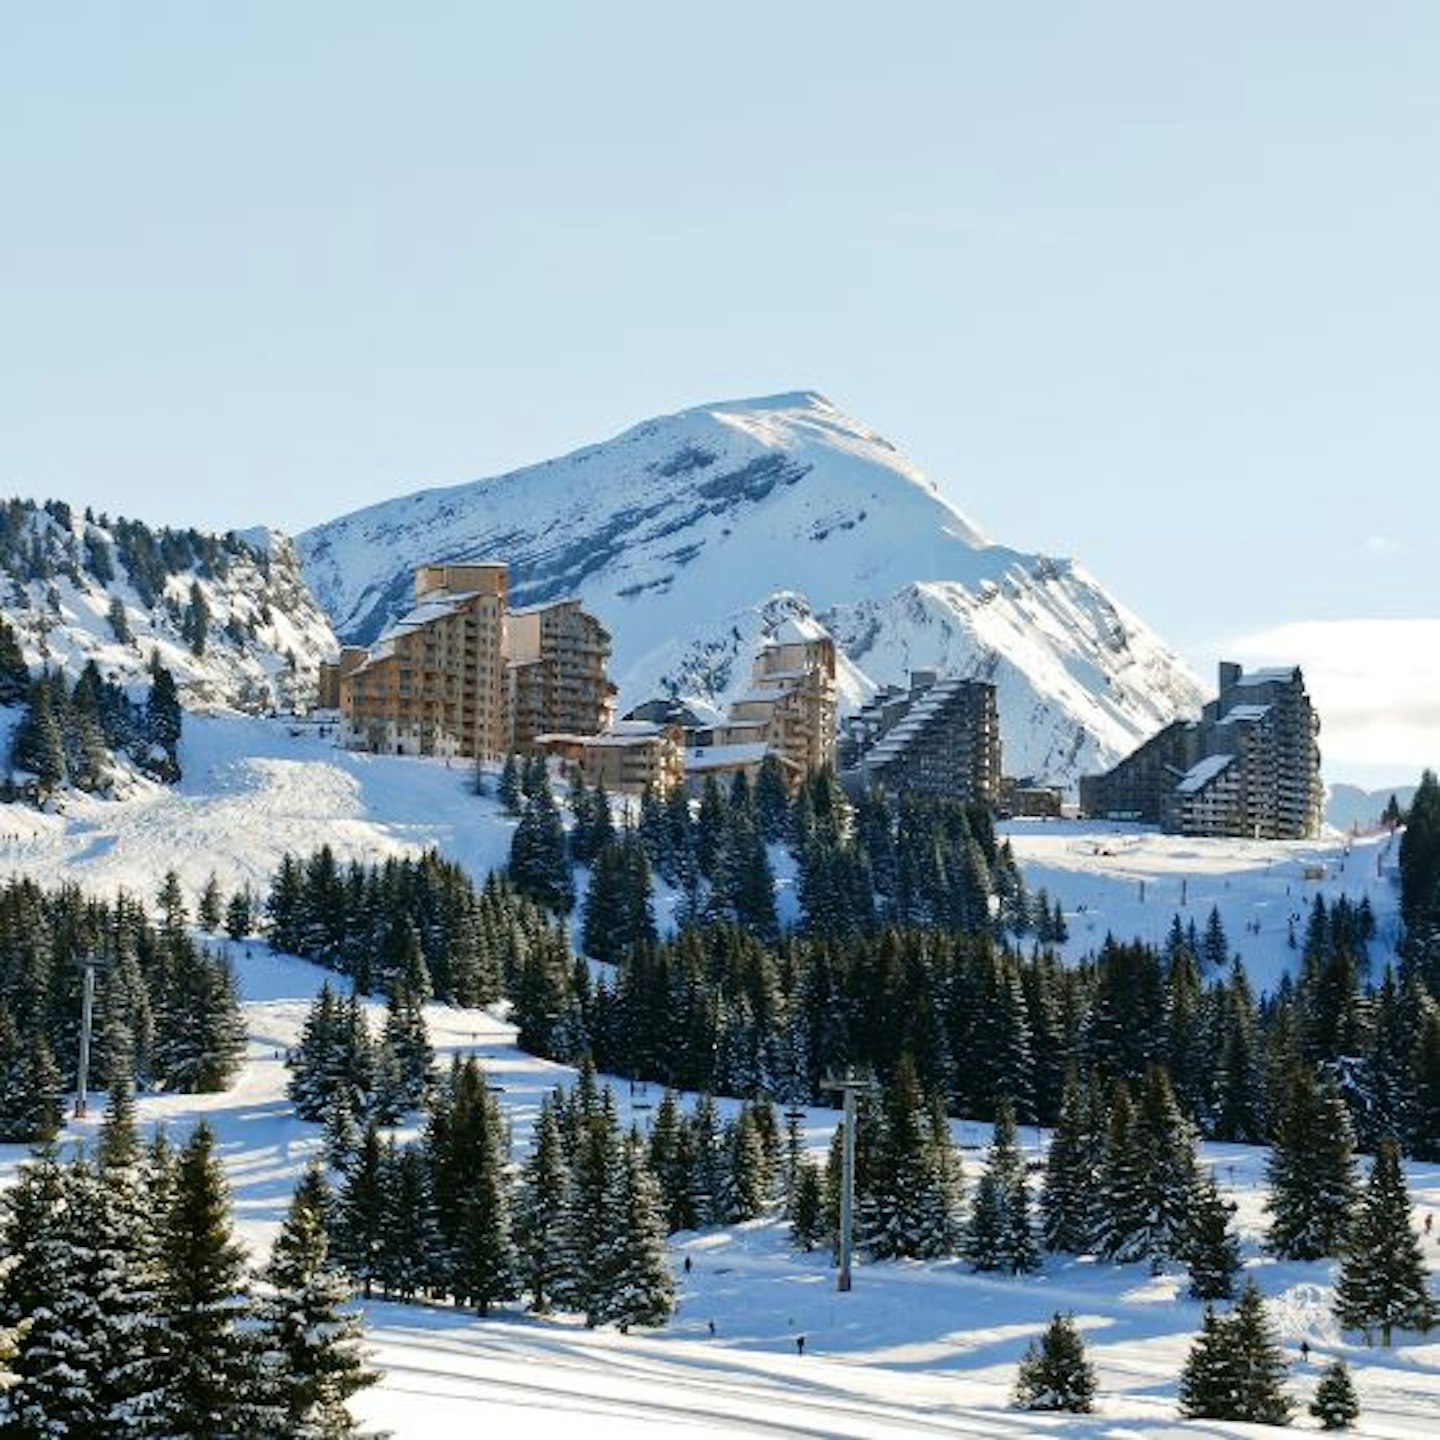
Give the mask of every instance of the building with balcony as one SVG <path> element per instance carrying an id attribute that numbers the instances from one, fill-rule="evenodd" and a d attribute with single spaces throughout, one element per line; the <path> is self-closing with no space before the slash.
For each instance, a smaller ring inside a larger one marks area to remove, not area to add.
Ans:
<path id="1" fill-rule="evenodd" d="M 611 794 L 639 795 L 648 788 L 657 795 L 665 795 L 683 782 L 685 773 L 683 731 L 677 726 L 640 721 L 621 720 L 596 734 L 542 734 L 534 738 L 534 748 L 544 754 L 559 758 L 564 769 L 578 772 L 590 786 L 602 785 Z"/>
<path id="2" fill-rule="evenodd" d="M 847 720 L 841 747 L 845 788 L 856 792 L 874 786 L 895 794 L 914 794 L 997 806 L 1001 789 L 1001 745 L 995 686 L 989 682 L 955 677 L 939 678 L 933 670 L 912 671 L 909 688 L 887 687 Z"/>
<path id="3" fill-rule="evenodd" d="M 1136 819 L 1182 834 L 1275 839 L 1306 839 L 1318 834 L 1323 814 L 1324 791 L 1320 773 L 1319 720 L 1308 697 L 1299 667 L 1285 667 L 1246 672 L 1234 662 L 1219 664 L 1219 695 L 1204 708 L 1198 721 L 1175 721 L 1107 774 L 1081 778 L 1081 812 L 1091 817 Z"/>
<path id="4" fill-rule="evenodd" d="M 826 630 L 808 617 L 788 617 L 755 655 L 749 688 L 730 703 L 726 715 L 710 729 L 706 744 L 687 751 L 686 769 L 692 779 L 710 773 L 729 776 L 740 770 L 754 779 L 766 753 L 774 753 L 792 782 L 835 762 L 837 695 L 835 642 Z"/>
<path id="5" fill-rule="evenodd" d="M 347 648 L 335 670 L 344 745 L 381 753 L 429 755 L 495 760 L 518 748 L 532 749 L 537 735 L 559 730 L 586 735 L 604 729 L 612 714 L 614 689 L 604 672 L 611 642 L 607 631 L 572 599 L 511 613 L 507 607 L 507 566 L 494 563 L 424 565 L 416 571 L 414 606 L 366 651 Z"/>

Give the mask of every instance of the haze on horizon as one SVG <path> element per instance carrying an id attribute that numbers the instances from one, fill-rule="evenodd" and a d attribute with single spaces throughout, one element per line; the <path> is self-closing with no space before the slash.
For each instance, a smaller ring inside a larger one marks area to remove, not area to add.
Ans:
<path id="1" fill-rule="evenodd" d="M 8 205 L 0 239 L 0 491 L 66 498 L 160 522 L 298 529 L 372 501 L 513 468 L 601 439 L 651 415 L 706 401 L 811 386 L 896 441 L 986 533 L 1008 544 L 1074 556 L 1211 678 L 1218 656 L 1305 663 L 1327 723 L 1329 771 L 1398 783 L 1435 758 L 1435 677 L 1411 665 L 1417 625 L 1440 626 L 1440 576 L 1418 554 L 1440 517 L 1434 474 L 1440 195 L 1429 181 L 1440 135 L 1440 10 L 1418 3 L 1063 7 L 997 7 L 929 0 L 881 12 L 856 3 L 732 4 L 723 15 L 640 0 L 618 12 L 579 5 L 411 9 L 323 1 L 303 7 L 105 7 L 12 13 L 0 62 L 0 156 Z M 1383 695 L 1389 729 L 1355 715 Z"/>

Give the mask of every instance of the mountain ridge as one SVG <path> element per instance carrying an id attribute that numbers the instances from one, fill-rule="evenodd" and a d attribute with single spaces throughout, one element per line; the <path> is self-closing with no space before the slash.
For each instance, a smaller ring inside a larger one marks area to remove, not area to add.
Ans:
<path id="1" fill-rule="evenodd" d="M 608 440 L 501 475 L 381 501 L 297 536 L 306 577 L 343 639 L 365 643 L 407 604 L 414 567 L 429 560 L 501 559 L 510 564 L 512 602 L 522 605 L 576 594 L 612 629 L 622 708 L 661 692 L 718 705 L 748 681 L 748 654 L 770 629 L 766 614 L 808 612 L 832 629 L 842 650 L 841 708 L 858 706 L 881 684 L 902 682 L 909 667 L 994 678 L 1000 690 L 1007 771 L 1069 784 L 1083 770 L 1109 763 L 1176 715 L 1199 709 L 1200 685 L 1173 652 L 1072 560 L 1026 553 L 989 540 L 897 446 L 811 389 L 697 406 L 641 422 Z"/>

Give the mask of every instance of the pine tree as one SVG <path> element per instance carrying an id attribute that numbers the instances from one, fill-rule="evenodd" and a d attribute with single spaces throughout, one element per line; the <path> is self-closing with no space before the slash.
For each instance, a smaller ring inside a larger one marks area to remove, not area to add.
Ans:
<path id="1" fill-rule="evenodd" d="M 412 1143 L 399 1147 L 391 1137 L 383 1146 L 379 1174 L 381 1196 L 380 1227 L 375 1264 L 376 1279 L 386 1294 L 407 1301 L 423 1291 L 440 1288 L 444 1282 L 443 1268 L 438 1263 L 442 1245 L 428 1160 L 421 1147 Z"/>
<path id="2" fill-rule="evenodd" d="M 874 1258 L 933 1258 L 953 1252 L 957 1229 L 955 1213 L 957 1164 L 950 1152 L 949 1135 L 941 1115 L 938 1126 L 922 1092 L 913 1057 L 904 1054 L 881 1100 L 881 1123 L 860 1208 L 862 1247 Z"/>
<path id="3" fill-rule="evenodd" d="M 38 1155 L 24 1170 L 7 1203 L 5 1248 L 12 1260 L 3 1288 L 7 1324 L 19 1326 L 19 1347 L 10 1365 L 15 1381 L 4 1394 L 5 1433 L 24 1436 L 103 1435 L 107 1415 L 106 1326 L 98 1291 L 110 1278 L 97 1273 L 95 1239 L 87 1230 L 95 1218 L 98 1198 L 93 1173 L 78 1166 L 61 1167 L 52 1150 Z"/>
<path id="4" fill-rule="evenodd" d="M 616 1254 L 608 1269 L 608 1290 L 599 1312 L 605 1321 L 616 1324 L 623 1335 L 632 1325 L 659 1326 L 666 1322 L 675 1308 L 675 1286 L 666 1248 L 662 1206 L 658 1188 L 646 1165 L 639 1139 L 632 1134 L 623 1145 L 619 1193 L 615 1214 L 618 1224 L 609 1241 Z"/>
<path id="5" fill-rule="evenodd" d="M 253 1345 L 244 1325 L 249 1309 L 244 1251 L 232 1238 L 227 1187 L 214 1148 L 214 1136 L 203 1120 L 180 1152 L 174 1174 L 174 1193 L 165 1218 L 161 1247 L 160 1301 L 167 1335 L 166 1353 L 160 1367 L 163 1421 L 173 1435 L 244 1435 L 254 1424 L 258 1375 Z"/>
<path id="6" fill-rule="evenodd" d="M 1357 1193 L 1352 1134 L 1347 1109 L 1331 1087 L 1321 1088 L 1311 1068 L 1298 1063 L 1290 1071 L 1266 1169 L 1270 1194 L 1266 1204 L 1271 1216 L 1268 1245 L 1282 1259 L 1313 1260 L 1338 1254 L 1347 1234 Z"/>
<path id="7" fill-rule="evenodd" d="M 223 916 L 222 897 L 218 880 L 212 871 L 201 894 L 197 910 L 197 919 L 201 928 L 211 933 L 220 931 Z"/>
<path id="8" fill-rule="evenodd" d="M 312 1166 L 299 1185 L 263 1276 L 270 1292 L 257 1307 L 264 1401 L 276 1421 L 278 1433 L 300 1440 L 336 1440 L 359 1433 L 346 1405 L 350 1396 L 379 1378 L 366 1366 L 361 1351 L 360 1317 L 346 1306 L 352 1292 L 343 1274 L 329 1263 L 325 1219 L 330 1198 L 321 1172 Z"/>
<path id="9" fill-rule="evenodd" d="M 442 1124 L 427 1133 L 435 1175 L 437 1207 L 447 1261 L 446 1287 L 458 1304 L 473 1305 L 480 1315 L 488 1314 L 492 1305 L 516 1295 L 516 1258 L 511 1232 L 508 1187 L 504 1173 L 506 1137 L 498 1106 L 474 1057 L 452 1071 Z"/>
<path id="10" fill-rule="evenodd" d="M 1411 1208 L 1395 1141 L 1385 1141 L 1378 1147 L 1367 1184 L 1346 1245 L 1336 1287 L 1335 1312 L 1341 1326 L 1349 1330 L 1380 1331 L 1382 1344 L 1390 1346 L 1393 1329 L 1427 1331 L 1436 1322 L 1436 1304 L 1428 1288 L 1427 1271 L 1417 1236 L 1411 1226 Z"/>
<path id="11" fill-rule="evenodd" d="M 16 705 L 25 699 L 30 685 L 30 676 L 16 633 L 9 623 L 0 616 L 0 706 Z"/>
<path id="12" fill-rule="evenodd" d="M 1227 1322 L 1236 1378 L 1232 1413 L 1218 1417 L 1268 1425 L 1287 1425 L 1294 1406 L 1283 1392 L 1282 1385 L 1288 1374 L 1288 1366 L 1267 1318 L 1264 1300 L 1252 1279 L 1247 1282 L 1240 1299 Z"/>
<path id="13" fill-rule="evenodd" d="M 1235 1278 L 1241 1266 L 1238 1238 L 1231 1227 L 1231 1208 L 1221 1199 L 1213 1176 L 1205 1176 L 1192 1191 L 1192 1210 L 1179 1257 L 1188 1268 L 1190 1276 L 1189 1294 L 1194 1298 L 1209 1301 L 1232 1298 Z"/>
<path id="14" fill-rule="evenodd" d="M 333 1222 L 333 1250 L 336 1260 L 362 1288 L 364 1296 L 368 1299 L 379 1274 L 385 1222 L 385 1188 L 383 1170 L 383 1149 L 378 1129 L 373 1121 L 366 1129 L 352 1161 L 346 1171 L 335 1208 Z"/>
<path id="15" fill-rule="evenodd" d="M 1047 1150 L 1040 1206 L 1041 1230 L 1044 1248 L 1052 1252 L 1087 1253 L 1093 1242 L 1100 1149 L 1104 1137 L 1093 1129 L 1092 1105 L 1088 1102 L 1087 1091 L 1072 1070 L 1066 1081 L 1059 1119 Z"/>
<path id="16" fill-rule="evenodd" d="M 535 1126 L 532 1152 L 523 1167 L 516 1216 L 516 1235 L 521 1285 L 530 1295 L 531 1308 L 541 1314 L 548 1312 L 557 1288 L 563 1289 L 564 1204 L 569 1182 L 569 1169 L 553 1096 L 545 1097 Z"/>
<path id="17" fill-rule="evenodd" d="M 826 1212 L 823 1175 L 819 1165 L 803 1159 L 797 1168 L 790 1210 L 791 1240 L 796 1249 L 807 1252 L 816 1249 L 827 1241 L 829 1230 Z"/>
<path id="18" fill-rule="evenodd" d="M 515 816 L 519 815 L 523 807 L 524 799 L 521 787 L 520 769 L 516 754 L 512 752 L 506 755 L 498 784 L 497 795 L 506 813 Z"/>
<path id="19" fill-rule="evenodd" d="M 1082 1338 L 1071 1317 L 1057 1312 L 1039 1340 L 1030 1343 L 1020 1363 L 1014 1398 L 1016 1408 L 1033 1411 L 1091 1412 L 1097 1387 L 1094 1368 L 1086 1358 Z"/>
<path id="20" fill-rule="evenodd" d="M 1337 1359 L 1325 1369 L 1317 1385 L 1314 1398 L 1309 1407 L 1310 1414 L 1320 1421 L 1322 1430 L 1333 1431 L 1348 1429 L 1360 1414 L 1359 1400 L 1348 1368 L 1343 1359 Z"/>
<path id="21" fill-rule="evenodd" d="M 1039 1257 L 1031 1227 L 1024 1160 L 1019 1147 L 1013 1111 L 1007 1101 L 998 1105 L 992 1144 L 985 1171 L 977 1185 L 965 1255 L 976 1270 L 996 1270 L 1014 1274 L 1039 1268 Z"/>

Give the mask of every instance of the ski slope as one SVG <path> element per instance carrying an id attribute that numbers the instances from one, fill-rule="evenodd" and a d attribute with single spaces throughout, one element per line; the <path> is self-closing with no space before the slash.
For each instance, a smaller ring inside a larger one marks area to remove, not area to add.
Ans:
<path id="1" fill-rule="evenodd" d="M 783 1222 L 767 1220 L 673 1238 L 680 1310 L 666 1330 L 618 1336 L 562 1317 L 539 1320 L 514 1309 L 484 1321 L 449 1308 L 367 1303 L 365 1326 L 386 1379 L 355 1402 L 358 1414 L 402 1440 L 529 1432 L 544 1437 L 579 1427 L 595 1437 L 688 1433 L 757 1436 L 1223 1436 L 1261 1433 L 1253 1427 L 1177 1420 L 1175 1382 L 1201 1315 L 1179 1275 L 1050 1258 L 1044 1274 L 1012 1279 L 972 1275 L 958 1262 L 858 1265 L 853 1293 L 838 1295 L 825 1257 L 791 1255 Z M 225 887 L 264 880 L 281 853 L 329 841 L 342 856 L 373 858 L 434 843 L 479 875 L 505 857 L 511 824 L 471 791 L 469 773 L 436 762 L 365 757 L 334 751 L 319 734 L 253 720 L 202 718 L 187 721 L 186 782 L 176 791 L 153 788 L 122 805 L 76 799 L 63 814 L 0 810 L 0 869 L 150 895 L 172 866 L 193 894 L 213 869 Z M 1213 902 L 1261 988 L 1292 958 L 1279 915 L 1315 894 L 1371 895 L 1384 937 L 1396 910 L 1385 837 L 1302 846 L 1202 842 L 1067 822 L 1016 822 L 1006 827 L 1030 881 L 1063 900 L 1075 956 L 1111 931 L 1162 938 L 1185 885 L 1187 909 L 1202 928 Z M 296 1181 L 320 1146 L 320 1128 L 295 1119 L 285 1099 L 284 1048 L 293 1043 L 324 971 L 255 943 L 232 945 L 251 1041 L 237 1086 L 220 1096 L 140 1098 L 141 1123 L 182 1131 L 203 1113 L 214 1127 L 235 1194 L 238 1229 L 258 1255 L 275 1235 Z M 1209 1144 L 1203 1154 L 1236 1210 L 1246 1256 L 1295 1365 L 1291 1391 L 1304 1402 L 1323 1363 L 1342 1353 L 1352 1366 L 1364 1409 L 1359 1435 L 1415 1438 L 1440 1434 L 1440 1337 L 1406 1337 L 1390 1351 L 1346 1345 L 1329 1314 L 1330 1265 L 1280 1264 L 1263 1255 L 1263 1150 Z M 1073 1310 L 1100 1375 L 1100 1413 L 1088 1419 L 1019 1415 L 1006 1407 L 1019 1356 L 1056 1309 Z M 426 1012 L 440 1057 L 473 1051 L 487 1067 L 522 1153 L 542 1096 L 572 1072 L 518 1051 L 503 1016 L 431 1005 Z M 619 1083 L 621 1118 L 645 1126 L 658 1093 Z M 969 1181 L 977 1176 L 989 1127 L 956 1121 Z M 1440 1210 L 1440 1165 L 1410 1169 L 1417 1206 Z M 819 1108 L 806 1112 L 806 1140 L 816 1152 L 828 1145 L 836 1115 Z M 99 1123 L 97 1117 L 68 1125 L 65 1144 L 89 1143 Z M 7 1182 L 24 1151 L 1 1147 L 0 1183 Z M 1043 1137 L 1027 1128 L 1021 1136 L 1035 1157 Z M 1301 1339 L 1313 1349 L 1308 1367 L 1297 1363 Z M 1440 1242 L 1426 1241 L 1433 1270 Z"/>

